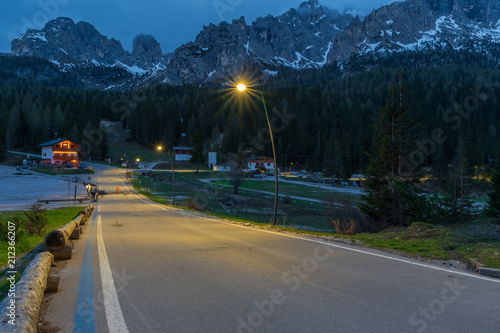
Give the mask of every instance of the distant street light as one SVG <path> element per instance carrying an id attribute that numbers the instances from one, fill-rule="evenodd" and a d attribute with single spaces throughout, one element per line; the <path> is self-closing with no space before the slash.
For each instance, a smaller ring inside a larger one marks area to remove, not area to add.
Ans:
<path id="1" fill-rule="evenodd" d="M 172 172 L 173 188 L 173 196 L 172 205 L 175 206 L 176 187 L 175 178 L 175 173 L 174 166 L 171 159 L 170 151 L 168 150 L 167 149 Z M 161 157 L 161 153 L 163 149 L 163 147 L 162 146 L 158 146 L 157 149 L 160 153 L 160 157 Z"/>
<path id="2" fill-rule="evenodd" d="M 274 140 L 272 130 L 264 97 L 262 86 L 260 88 L 260 93 L 264 108 L 267 122 L 269 130 L 272 147 L 274 163 L 275 186 L 275 195 L 274 208 L 273 225 L 277 225 L 277 218 L 278 196 L 278 180 L 277 163 L 275 149 Z M 247 90 L 247 86 L 242 83 L 236 85 L 237 90 L 242 93 Z"/>

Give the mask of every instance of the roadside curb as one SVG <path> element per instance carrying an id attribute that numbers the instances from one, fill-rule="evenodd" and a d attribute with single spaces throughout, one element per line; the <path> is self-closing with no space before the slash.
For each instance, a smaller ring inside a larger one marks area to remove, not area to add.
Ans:
<path id="1" fill-rule="evenodd" d="M 491 277 L 500 278 L 500 270 L 498 269 L 489 268 L 472 258 L 469 258 L 468 260 L 472 267 L 476 269 L 480 275 Z"/>
<path id="2" fill-rule="evenodd" d="M 37 332 L 37 326 L 38 316 L 49 276 L 49 271 L 54 260 L 54 256 L 48 252 L 42 252 L 37 255 L 24 271 L 20 279 L 15 285 L 15 297 L 6 297 L 0 304 L 0 327 L 2 332 L 23 333 Z"/>
<path id="3" fill-rule="evenodd" d="M 500 271 L 499 269 L 495 269 L 483 267 L 479 269 L 479 274 L 485 276 L 500 278 Z"/>

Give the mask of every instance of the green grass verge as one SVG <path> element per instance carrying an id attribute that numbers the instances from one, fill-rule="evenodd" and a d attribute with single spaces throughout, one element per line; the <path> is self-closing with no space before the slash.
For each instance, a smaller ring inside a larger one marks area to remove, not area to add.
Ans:
<path id="1" fill-rule="evenodd" d="M 41 236 L 24 233 L 20 238 L 16 240 L 15 249 L 16 247 L 16 282 L 18 281 L 23 271 L 29 263 L 29 260 L 20 260 L 21 257 L 35 248 L 42 243 L 44 238 L 47 233 L 64 225 L 77 216 L 82 207 L 68 207 L 45 211 L 49 219 L 49 224 L 44 230 L 43 235 Z M 0 301 L 5 297 L 10 285 L 10 282 L 6 280 L 6 270 L 3 270 L 0 274 Z M 7 251 L 9 246 L 6 240 L 0 240 L 0 252 L 2 255 L 0 258 L 0 266 L 3 267 L 7 264 Z M 16 216 L 24 217 L 23 212 L 17 211 L 11 212 L 0 212 L 0 223 L 6 223 Z"/>
<path id="2" fill-rule="evenodd" d="M 67 207 L 53 210 L 47 210 L 46 215 L 48 216 L 49 224 L 44 230 L 42 236 L 34 235 L 25 233 L 21 238 L 16 240 L 16 256 L 18 257 L 21 255 L 30 251 L 43 242 L 45 234 L 67 223 L 74 218 L 75 218 L 82 207 Z M 0 223 L 6 223 L 13 220 L 11 219 L 15 216 L 19 216 L 24 219 L 24 213 L 19 211 L 12 212 L 0 212 Z M 6 266 L 7 261 L 7 254 L 8 244 L 6 240 L 0 240 L 0 252 L 2 256 L 0 259 L 0 267 Z"/>
<path id="3" fill-rule="evenodd" d="M 339 236 L 344 238 L 348 238 L 354 241 L 359 241 L 363 244 L 374 248 L 387 249 L 399 251 L 420 257 L 431 259 L 446 260 L 457 259 L 465 262 L 470 258 L 475 258 L 480 262 L 492 268 L 500 269 L 500 242 L 490 242 L 486 243 L 476 238 L 456 233 L 445 227 L 434 226 L 426 223 L 413 223 L 410 227 L 375 233 L 365 233 L 352 236 Z"/>

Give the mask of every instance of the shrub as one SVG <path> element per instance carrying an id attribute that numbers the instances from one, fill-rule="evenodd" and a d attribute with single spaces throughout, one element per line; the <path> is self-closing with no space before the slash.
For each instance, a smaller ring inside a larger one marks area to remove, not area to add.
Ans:
<path id="1" fill-rule="evenodd" d="M 203 208 L 198 202 L 195 198 L 187 198 L 186 201 L 186 207 L 193 210 L 201 211 L 205 210 Z"/>
<path id="2" fill-rule="evenodd" d="M 354 221 L 350 220 L 338 219 L 332 219 L 330 218 L 328 219 L 330 223 L 335 229 L 337 234 L 346 235 L 354 235 L 358 233 L 359 231 L 358 224 Z"/>
<path id="3" fill-rule="evenodd" d="M 374 229 L 367 220 L 358 208 L 355 198 L 348 194 L 331 194 L 323 204 L 325 209 L 325 215 L 328 221 L 338 234 L 352 235 L 360 232 L 369 231 L 374 231 Z"/>
<path id="4" fill-rule="evenodd" d="M 42 208 L 43 204 L 39 202 L 36 202 L 28 206 L 29 210 L 30 211 L 24 212 L 27 218 L 24 222 L 23 226 L 26 231 L 31 234 L 35 234 L 41 236 L 44 228 L 48 225 L 48 218 L 45 213 L 46 209 Z"/>

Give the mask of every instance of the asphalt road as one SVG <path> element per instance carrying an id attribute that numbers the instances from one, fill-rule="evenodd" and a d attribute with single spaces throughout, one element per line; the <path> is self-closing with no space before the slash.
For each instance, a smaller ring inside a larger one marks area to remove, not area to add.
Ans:
<path id="1" fill-rule="evenodd" d="M 53 296 L 44 318 L 65 332 L 332 332 L 500 332 L 500 279 L 487 278 L 443 266 L 433 266 L 426 263 L 371 250 L 252 228 L 204 217 L 198 214 L 164 208 L 134 194 L 105 195 L 99 203 L 92 229 L 76 245 L 73 258 L 62 271 L 61 291 Z M 96 165 L 101 188 L 113 192 L 118 185 L 121 191 L 126 189 L 121 182 L 123 171 Z"/>

